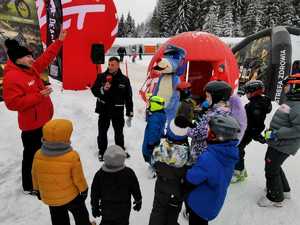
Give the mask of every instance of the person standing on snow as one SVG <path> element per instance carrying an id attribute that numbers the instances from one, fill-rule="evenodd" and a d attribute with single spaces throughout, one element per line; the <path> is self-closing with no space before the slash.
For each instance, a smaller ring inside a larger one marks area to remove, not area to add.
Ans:
<path id="1" fill-rule="evenodd" d="M 238 122 L 240 127 L 245 127 L 244 122 L 245 124 L 246 113 L 241 103 L 240 104 L 240 99 L 235 96 L 231 96 L 232 89 L 227 82 L 223 81 L 215 80 L 217 81 L 211 81 L 207 83 L 204 89 L 206 96 L 206 100 L 201 104 L 202 111 L 196 119 L 196 126 L 193 128 L 189 128 L 188 132 L 188 136 L 192 138 L 192 143 L 191 156 L 192 162 L 196 162 L 198 157 L 203 151 L 207 145 L 206 141 L 208 133 L 208 123 L 211 117 L 215 115 L 230 115 L 234 117 Z M 243 130 L 240 129 L 240 131 L 238 134 L 238 138 L 241 138 L 243 135 Z"/>
<path id="2" fill-rule="evenodd" d="M 120 58 L 120 62 L 123 62 L 124 56 L 126 56 L 127 55 L 126 48 L 121 46 L 121 47 L 118 48 L 117 52 Z"/>
<path id="3" fill-rule="evenodd" d="M 177 126 L 173 119 L 167 127 L 166 132 L 166 138 L 161 140 L 161 144 L 154 149 L 152 157 L 152 162 L 157 175 L 155 186 L 155 193 L 153 203 L 153 207 L 150 216 L 149 225 L 174 225 L 178 224 L 177 220 L 183 204 L 184 198 L 183 182 L 189 160 L 189 146 L 187 134 L 188 128 L 181 128 Z"/>
<path id="4" fill-rule="evenodd" d="M 122 73 L 120 69 L 120 60 L 116 57 L 110 57 L 108 64 L 108 68 L 105 72 L 98 75 L 96 80 L 91 89 L 93 94 L 97 99 L 95 112 L 99 114 L 98 125 L 98 135 L 97 139 L 99 152 L 98 156 L 100 161 L 103 161 L 103 156 L 107 147 L 108 143 L 107 138 L 107 134 L 111 121 L 114 129 L 115 135 L 115 144 L 121 146 L 125 152 L 123 130 L 125 122 L 124 117 L 124 104 L 126 108 L 126 114 L 127 118 L 126 123 L 129 128 L 131 126 L 131 122 L 133 115 L 133 111 L 132 90 L 129 79 L 124 75 Z M 130 156 L 126 153 L 128 158 Z"/>
<path id="5" fill-rule="evenodd" d="M 296 74 L 288 77 L 283 81 L 283 89 L 287 99 L 277 110 L 273 116 L 270 124 L 270 128 L 266 131 L 264 135 L 268 145 L 268 148 L 265 157 L 265 161 L 266 195 L 259 199 L 258 204 L 261 207 L 267 207 L 271 206 L 279 207 L 283 206 L 284 199 L 290 199 L 291 197 L 290 192 L 291 190 L 287 179 L 282 169 L 282 166 L 286 159 L 291 155 L 295 155 L 300 147 L 300 74 Z"/>
<path id="6" fill-rule="evenodd" d="M 85 204 L 88 192 L 88 188 L 86 180 L 84 176 L 79 154 L 75 151 L 72 148 L 70 139 L 73 131 L 73 126 L 71 121 L 64 119 L 55 119 L 46 123 L 43 129 L 43 143 L 41 149 L 37 151 L 34 157 L 32 169 L 33 185 L 33 190 L 37 193 L 37 197 L 49 207 L 51 217 L 52 225 L 70 225 L 70 221 L 68 211 L 69 211 L 73 214 L 76 225 L 96 225 L 89 221 L 89 214 Z"/>
<path id="7" fill-rule="evenodd" d="M 247 177 L 247 172 L 245 169 L 244 163 L 245 151 L 245 147 L 253 140 L 258 141 L 262 143 L 265 143 L 264 139 L 261 133 L 265 128 L 265 123 L 264 125 L 265 119 L 267 114 L 271 112 L 272 108 L 271 101 L 269 97 L 263 95 L 264 91 L 264 85 L 262 81 L 258 80 L 252 80 L 247 82 L 244 86 L 244 90 L 247 97 L 250 102 L 245 105 L 245 109 L 247 114 L 247 120 L 248 122 L 246 130 L 242 139 L 238 146 L 240 155 L 240 159 L 236 165 L 234 175 L 231 182 L 234 183 L 242 181 Z"/>
<path id="8" fill-rule="evenodd" d="M 233 174 L 234 168 L 239 156 L 237 145 L 238 143 L 238 134 L 240 127 L 238 122 L 233 117 L 224 115 L 216 115 L 210 118 L 209 124 L 207 143 L 208 141 L 207 149 L 198 158 L 196 164 L 194 164 L 192 168 L 187 171 L 186 178 L 186 184 L 191 191 L 188 194 L 187 199 L 187 203 L 189 215 L 189 225 L 207 225 L 209 221 L 214 219 L 219 213 L 224 203 L 228 187 Z"/>
<path id="9" fill-rule="evenodd" d="M 133 196 L 134 199 L 133 206 L 134 211 L 140 211 L 142 206 L 142 197 L 138 180 L 134 171 L 130 168 L 125 166 L 124 162 L 126 157 L 126 154 L 120 146 L 112 145 L 105 151 L 104 158 L 104 163 L 100 169 L 95 175 L 93 179 L 91 191 L 91 199 L 92 213 L 95 218 L 102 216 L 101 225 L 129 225 L 129 220 L 131 209 L 131 197 Z"/>
<path id="10" fill-rule="evenodd" d="M 204 89 L 206 96 L 206 100 L 202 104 L 202 108 L 204 112 L 196 118 L 196 126 L 188 129 L 187 135 L 192 138 L 191 147 L 191 158 L 192 162 L 196 162 L 199 155 L 206 149 L 207 145 L 206 141 L 208 134 L 208 123 L 211 117 L 215 115 L 230 115 L 230 110 L 228 102 L 229 98 L 230 98 L 232 89 L 229 84 L 223 81 L 211 81 L 206 84 Z"/>
<path id="11" fill-rule="evenodd" d="M 160 144 L 160 139 L 164 136 L 164 132 L 166 121 L 166 115 L 164 109 L 165 99 L 159 96 L 154 95 L 149 98 L 149 106 L 147 110 L 146 117 L 147 124 L 145 128 L 144 134 L 144 138 L 142 147 L 142 151 L 144 159 L 149 165 L 149 175 L 150 179 L 155 177 L 155 173 L 153 168 L 151 164 L 151 158 L 154 148 Z"/>
<path id="12" fill-rule="evenodd" d="M 4 69 L 3 90 L 3 97 L 5 104 L 9 110 L 16 111 L 18 112 L 18 119 L 19 127 L 22 131 L 21 136 L 24 149 L 23 151 L 22 170 L 22 180 L 23 192 L 26 194 L 32 194 L 32 180 L 31 171 L 33 158 L 35 153 L 41 146 L 42 129 L 43 125 L 51 119 L 53 115 L 53 106 L 50 97 L 52 90 L 49 86 L 45 86 L 40 75 L 57 55 L 62 46 L 67 33 L 66 31 L 62 30 L 57 40 L 49 46 L 43 54 L 35 60 L 32 56 L 32 53 L 26 47 L 22 46 L 15 40 L 6 39 L 5 43 L 9 59 Z"/>

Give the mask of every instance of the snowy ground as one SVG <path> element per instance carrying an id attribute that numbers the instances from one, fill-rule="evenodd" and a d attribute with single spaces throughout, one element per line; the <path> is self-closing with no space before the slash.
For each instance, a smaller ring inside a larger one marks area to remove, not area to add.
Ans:
<path id="1" fill-rule="evenodd" d="M 223 208 L 218 218 L 209 224 L 216 225 L 293 225 L 300 224 L 300 185 L 299 166 L 300 154 L 287 160 L 284 167 L 292 189 L 292 199 L 286 201 L 284 208 L 259 208 L 256 204 L 257 199 L 262 196 L 265 183 L 264 174 L 264 155 L 267 147 L 258 143 L 252 143 L 247 147 L 246 164 L 249 176 L 246 182 L 231 185 Z M 21 172 L 22 146 L 19 129 L 18 129 L 16 113 L 7 110 L 3 103 L 0 103 L 0 188 L 0 224 L 11 225 L 51 225 L 50 216 L 47 206 L 33 197 L 22 194 L 21 187 Z M 73 121 L 74 129 L 72 140 L 72 145 L 80 154 L 88 184 L 90 185 L 94 175 L 101 165 L 97 159 L 97 146 L 96 142 L 97 130 L 97 116 L 94 112 L 95 104 L 95 99 L 88 90 L 79 92 L 67 91 L 61 91 L 61 85 L 53 80 L 52 85 L 54 91 L 52 98 L 55 108 L 55 118 L 67 118 Z M 145 78 L 146 70 L 150 57 L 141 61 L 137 60 L 136 64 L 129 63 L 129 75 L 133 87 L 135 115 L 132 128 L 125 128 L 125 144 L 132 157 L 126 161 L 127 165 L 134 169 L 139 179 L 143 196 L 143 206 L 141 212 L 132 211 L 130 220 L 132 225 L 144 225 L 148 224 L 152 204 L 155 180 L 149 180 L 146 176 L 147 170 L 141 154 L 141 148 L 145 124 L 144 119 L 144 105 L 138 95 L 138 91 Z M 109 136 L 109 143 L 113 144 L 113 131 L 110 127 Z M 186 224 L 181 215 L 179 221 L 181 225 Z M 86 202 L 90 212 L 89 197 Z"/>

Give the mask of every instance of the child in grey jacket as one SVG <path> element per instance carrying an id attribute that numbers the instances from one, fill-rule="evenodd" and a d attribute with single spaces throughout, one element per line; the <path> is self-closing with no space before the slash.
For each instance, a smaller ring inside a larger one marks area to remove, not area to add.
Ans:
<path id="1" fill-rule="evenodd" d="M 265 131 L 265 138 L 268 144 L 268 147 L 265 158 L 265 166 L 266 188 L 267 194 L 258 201 L 258 205 L 262 207 L 274 206 L 277 207 L 282 207 L 284 199 L 290 199 L 290 187 L 281 166 L 290 155 L 295 155 L 300 147 L 300 78 L 300 74 L 296 74 L 288 77 L 283 81 L 284 89 L 287 99 L 276 111 L 271 121 L 269 130 Z"/>

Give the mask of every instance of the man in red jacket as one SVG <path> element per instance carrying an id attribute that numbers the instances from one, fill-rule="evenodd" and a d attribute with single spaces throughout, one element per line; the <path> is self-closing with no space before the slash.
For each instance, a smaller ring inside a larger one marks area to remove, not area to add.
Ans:
<path id="1" fill-rule="evenodd" d="M 26 47 L 22 46 L 15 40 L 6 39 L 5 43 L 9 59 L 4 69 L 3 90 L 3 98 L 6 105 L 9 110 L 16 111 L 18 112 L 18 120 L 19 126 L 22 132 L 21 135 L 24 149 L 23 153 L 22 168 L 22 181 L 23 189 L 25 194 L 33 194 L 32 179 L 31 173 L 33 158 L 36 151 L 41 147 L 42 129 L 43 125 L 51 119 L 53 115 L 53 106 L 50 97 L 52 90 L 50 87 L 45 86 L 40 76 L 40 75 L 57 55 L 61 47 L 66 36 L 66 31 L 62 30 L 57 40 L 47 48 L 43 54 L 35 60 L 32 56 L 32 54 Z"/>

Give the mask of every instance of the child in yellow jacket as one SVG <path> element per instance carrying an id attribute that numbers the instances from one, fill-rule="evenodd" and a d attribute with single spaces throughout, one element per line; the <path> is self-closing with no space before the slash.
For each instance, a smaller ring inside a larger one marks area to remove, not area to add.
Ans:
<path id="1" fill-rule="evenodd" d="M 46 123 L 43 128 L 43 136 L 41 149 L 37 151 L 34 157 L 32 169 L 33 188 L 36 192 L 39 199 L 49 206 L 52 221 L 52 225 L 70 225 L 70 222 L 68 212 L 69 211 L 73 214 L 76 225 L 90 225 L 89 216 L 85 203 L 85 200 L 87 196 L 88 188 L 83 172 L 79 155 L 76 151 L 72 149 L 70 139 L 73 130 L 73 126 L 71 121 L 64 119 L 55 119 Z"/>

